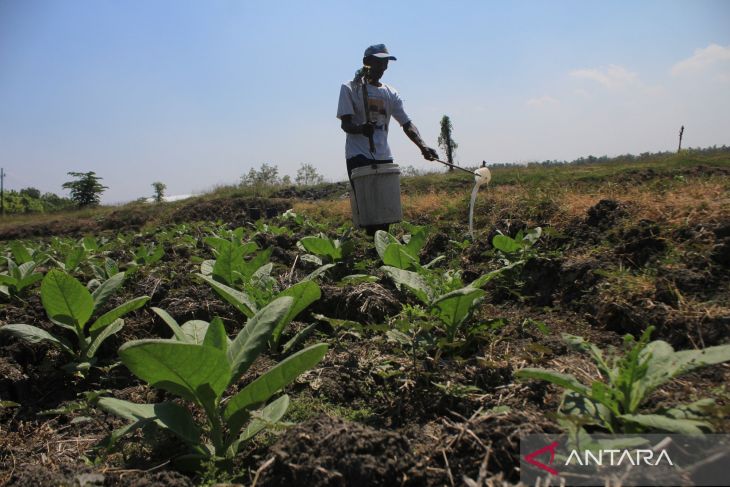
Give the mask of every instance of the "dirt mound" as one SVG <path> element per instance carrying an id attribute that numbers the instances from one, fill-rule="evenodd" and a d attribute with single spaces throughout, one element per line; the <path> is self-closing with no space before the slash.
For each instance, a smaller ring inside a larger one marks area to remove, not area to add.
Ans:
<path id="1" fill-rule="evenodd" d="M 400 434 L 326 416 L 319 416 L 303 423 L 286 433 L 271 449 L 274 461 L 262 474 L 258 485 L 274 487 L 295 485 L 320 486 L 368 486 L 423 485 L 423 470 L 417 467 L 417 459 L 411 450 L 408 439 Z"/>
<path id="2" fill-rule="evenodd" d="M 363 283 L 355 286 L 339 287 L 322 285 L 322 298 L 312 306 L 313 312 L 320 313 L 332 318 L 345 319 L 357 321 L 365 320 L 371 323 L 381 323 L 388 317 L 397 314 L 401 308 L 401 304 L 391 291 L 376 283 Z"/>
<path id="3" fill-rule="evenodd" d="M 337 183 L 324 184 L 312 187 L 297 187 L 293 186 L 279 190 L 272 195 L 273 198 L 296 198 L 306 200 L 333 199 L 341 197 L 349 191 L 349 182 L 339 182 Z"/>
<path id="4" fill-rule="evenodd" d="M 199 221 L 215 221 L 220 220 L 228 222 L 233 227 L 238 227 L 262 218 L 272 218 L 281 214 L 291 207 L 290 200 L 238 197 L 231 197 L 206 200 L 196 200 L 182 207 L 171 216 L 171 220 L 177 223 Z"/>

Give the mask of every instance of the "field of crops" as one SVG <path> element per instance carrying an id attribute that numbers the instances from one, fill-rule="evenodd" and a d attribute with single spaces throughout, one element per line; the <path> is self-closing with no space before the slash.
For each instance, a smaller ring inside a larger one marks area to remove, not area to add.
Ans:
<path id="1" fill-rule="evenodd" d="M 184 201 L 6 221 L 0 231 L 0 485 L 212 485 L 218 483 L 270 486 L 508 485 L 519 481 L 519 438 L 532 433 L 582 432 L 699 434 L 730 431 L 730 174 L 730 154 L 683 153 L 642 162 L 494 170 L 493 181 L 477 198 L 474 239 L 468 238 L 466 220 L 471 178 L 449 173 L 403 180 L 404 222 L 370 238 L 349 225 L 349 202 L 339 197 L 343 186 L 253 198 L 232 191 Z"/>

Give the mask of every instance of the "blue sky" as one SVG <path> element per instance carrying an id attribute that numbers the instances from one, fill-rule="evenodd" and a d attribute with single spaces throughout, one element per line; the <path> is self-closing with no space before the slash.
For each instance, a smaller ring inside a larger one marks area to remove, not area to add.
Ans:
<path id="1" fill-rule="evenodd" d="M 344 179 L 344 136 L 335 117 L 339 87 L 360 65 L 363 50 L 370 44 L 384 42 L 396 57 L 382 80 L 399 89 L 407 110 L 427 142 L 435 146 L 442 114 L 452 118 L 461 164 L 559 159 L 676 149 L 679 125 L 686 125 L 684 146 L 730 145 L 730 1 L 469 1 L 369 2 L 365 12 L 360 2 L 109 0 L 0 0 L 0 164 L 6 171 L 6 188 L 18 189 L 29 186 L 61 194 L 69 171 L 95 171 L 108 187 L 102 201 L 116 203 L 151 195 L 153 180 L 167 183 L 169 195 L 205 191 L 217 185 L 236 183 L 244 172 L 265 162 L 278 165 L 281 173 L 295 174 L 301 163 L 313 163 L 328 180 Z M 397 163 L 424 169 L 433 167 L 397 128 L 389 136 Z"/>

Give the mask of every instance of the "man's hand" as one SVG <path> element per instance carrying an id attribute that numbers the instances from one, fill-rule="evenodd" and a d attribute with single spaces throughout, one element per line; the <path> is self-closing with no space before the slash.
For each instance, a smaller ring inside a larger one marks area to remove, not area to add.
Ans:
<path id="1" fill-rule="evenodd" d="M 425 159 L 431 161 L 437 160 L 439 156 L 437 152 L 432 148 L 425 146 L 421 148 L 421 150 L 422 154 Z"/>
<path id="2" fill-rule="evenodd" d="M 369 123 L 363 124 L 359 126 L 360 131 L 363 136 L 367 137 L 371 137 L 374 133 L 375 128 L 375 124 L 371 122 Z"/>

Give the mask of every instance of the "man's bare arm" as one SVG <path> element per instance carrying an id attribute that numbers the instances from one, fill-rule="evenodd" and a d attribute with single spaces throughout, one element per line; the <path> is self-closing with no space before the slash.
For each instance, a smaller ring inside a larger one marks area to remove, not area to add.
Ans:
<path id="1" fill-rule="evenodd" d="M 359 125 L 352 122 L 352 115 L 343 115 L 341 118 L 341 126 L 342 130 L 349 134 L 360 134 L 366 136 L 366 137 L 372 135 L 374 128 L 372 124 L 365 124 Z"/>
<path id="2" fill-rule="evenodd" d="M 403 125 L 403 129 L 408 138 L 418 146 L 421 151 L 424 158 L 428 160 L 434 160 L 438 159 L 438 153 L 433 149 L 427 146 L 421 137 L 419 132 L 416 126 L 410 121 Z"/>

